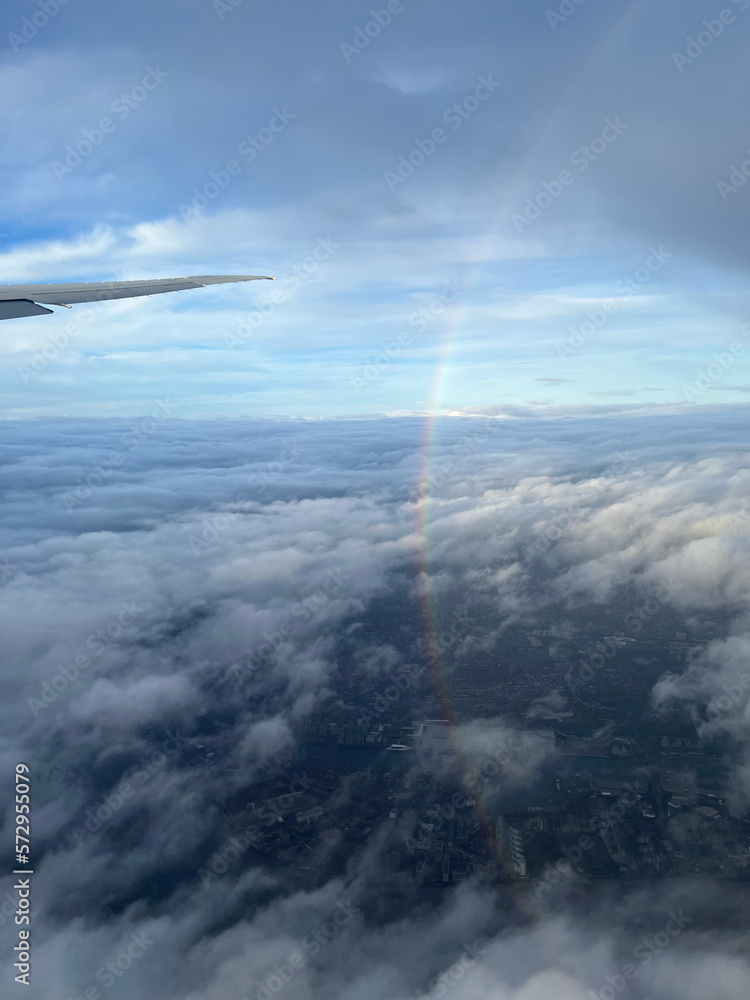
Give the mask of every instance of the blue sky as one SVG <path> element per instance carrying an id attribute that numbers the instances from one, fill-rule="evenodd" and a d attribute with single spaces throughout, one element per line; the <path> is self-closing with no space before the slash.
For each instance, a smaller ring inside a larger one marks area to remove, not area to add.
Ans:
<path id="1" fill-rule="evenodd" d="M 104 305 L 4 323 L 0 369 L 6 416 L 126 416 L 150 411 L 158 399 L 169 399 L 180 417 L 264 415 L 327 416 L 513 406 L 711 404 L 747 401 L 750 305 L 746 286 L 748 198 L 740 165 L 750 157 L 745 108 L 750 1 L 618 2 L 454 2 L 415 0 L 379 4 L 166 0 L 103 6 L 90 0 L 25 2 L 2 11 L 0 67 L 4 111 L 0 153 L 0 272 L 3 282 L 152 277 L 189 273 L 268 273 L 279 280 Z"/>

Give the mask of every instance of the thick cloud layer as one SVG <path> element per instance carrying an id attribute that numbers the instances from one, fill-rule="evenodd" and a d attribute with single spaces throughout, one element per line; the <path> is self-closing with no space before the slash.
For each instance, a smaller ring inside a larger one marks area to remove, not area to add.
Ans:
<path id="1" fill-rule="evenodd" d="M 633 608 L 664 607 L 687 619 L 710 615 L 727 623 L 727 631 L 679 676 L 663 676 L 653 694 L 659 709 L 687 702 L 699 729 L 721 729 L 732 741 L 734 809 L 743 813 L 750 732 L 742 667 L 747 635 L 746 408 L 679 414 L 602 409 L 542 419 L 518 409 L 443 417 L 430 432 L 421 419 L 221 423 L 68 421 L 4 425 L 3 595 L 2 766 L 6 776 L 23 759 L 34 768 L 35 933 L 34 1000 L 79 996 L 91 985 L 110 995 L 97 971 L 126 951 L 132 934 L 147 936 L 145 952 L 113 985 L 112 997 L 193 1000 L 256 998 L 270 977 L 292 973 L 282 995 L 295 998 L 440 996 L 509 998 L 587 997 L 627 975 L 632 995 L 667 1000 L 715 996 L 745 997 L 750 975 L 739 945 L 745 895 L 738 887 L 724 926 L 718 918 L 720 892 L 705 883 L 658 885 L 615 900 L 608 889 L 595 904 L 578 905 L 574 882 L 540 898 L 472 883 L 409 915 L 373 915 L 373 900 L 382 896 L 382 858 L 391 837 L 387 816 L 378 819 L 347 876 L 305 887 L 297 875 L 245 850 L 223 875 L 203 878 L 210 858 L 236 835 L 250 786 L 289 761 L 300 734 L 319 711 L 386 683 L 419 656 L 420 643 L 441 645 L 446 682 L 518 622 L 532 629 L 553 610 L 561 629 L 552 658 L 577 639 L 564 624 L 582 607 L 604 607 L 626 592 Z M 552 751 L 529 738 L 502 766 L 507 788 L 532 780 Z M 404 642 L 392 604 L 421 608 L 428 595 L 435 619 Z M 463 753 L 478 765 L 489 751 L 486 722 L 461 718 Z M 561 712 L 571 693 L 564 687 L 536 698 L 531 719 Z M 321 928 L 318 950 L 304 947 L 302 967 L 290 965 L 303 940 Z M 633 957 L 642 939 L 657 936 L 653 958 Z M 317 864 L 332 856 L 334 842 L 318 844 Z M 453 980 L 430 985 L 451 967 Z M 3 935 L 13 931 L 4 909 Z"/>

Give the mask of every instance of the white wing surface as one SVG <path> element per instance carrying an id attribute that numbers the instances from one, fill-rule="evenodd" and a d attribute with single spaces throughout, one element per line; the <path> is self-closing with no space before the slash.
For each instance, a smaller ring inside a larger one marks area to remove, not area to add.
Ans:
<path id="1" fill-rule="evenodd" d="M 0 320 L 38 315 L 53 312 L 44 306 L 53 305 L 68 306 L 79 303 L 141 296 L 192 289 L 214 284 L 259 280 L 274 280 L 269 276 L 249 275 L 211 276 L 202 275 L 172 278 L 131 281 L 89 282 L 66 284 L 0 285 Z"/>

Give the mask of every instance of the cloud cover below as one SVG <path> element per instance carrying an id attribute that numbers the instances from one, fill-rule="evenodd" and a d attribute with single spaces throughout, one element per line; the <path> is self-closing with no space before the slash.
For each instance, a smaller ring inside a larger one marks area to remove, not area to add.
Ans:
<path id="1" fill-rule="evenodd" d="M 717 892 L 707 883 L 659 885 L 622 900 L 604 891 L 597 920 L 568 901 L 563 918 L 552 895 L 528 908 L 474 885 L 462 887 L 434 910 L 379 926 L 363 915 L 378 883 L 385 833 L 374 832 L 353 874 L 310 891 L 291 888 L 271 867 L 244 860 L 226 876 L 205 885 L 198 874 L 232 831 L 222 811 L 247 784 L 287 757 L 310 714 L 336 702 L 341 668 L 383 685 L 407 656 L 387 630 L 357 629 L 382 599 L 431 592 L 442 631 L 458 604 L 488 614 L 489 624 L 470 626 L 451 649 L 452 669 L 459 669 L 511 621 L 533 622 L 544 607 L 606 602 L 629 586 L 645 601 L 658 587 L 681 615 L 727 614 L 732 633 L 680 678 L 664 678 L 654 693 L 655 705 L 687 700 L 702 728 L 706 708 L 741 667 L 747 636 L 746 408 L 726 407 L 689 414 L 635 414 L 614 408 L 545 420 L 521 410 L 458 416 L 438 420 L 425 453 L 425 422 L 418 418 L 335 421 L 170 422 L 137 439 L 128 422 L 6 423 L 2 458 L 8 498 L 2 521 L 4 581 L 2 760 L 6 773 L 27 757 L 42 776 L 36 795 L 36 976 L 35 999 L 58 1000 L 60 983 L 74 996 L 93 983 L 106 955 L 117 958 L 135 932 L 155 941 L 116 985 L 123 999 L 152 995 L 199 1000 L 253 996 L 307 935 L 332 920 L 342 899 L 357 908 L 284 987 L 284 997 L 419 997 L 478 940 L 487 951 L 474 965 L 467 958 L 450 990 L 456 997 L 587 997 L 621 974 L 641 936 L 653 937 L 681 906 L 691 922 L 639 969 L 635 996 L 703 998 L 708 981 L 718 981 L 729 1000 L 745 995 L 749 972 L 737 949 L 745 896 L 738 886 L 722 939 L 711 930 Z M 726 790 L 738 812 L 747 809 L 747 706 L 742 699 L 709 715 L 712 726 L 728 732 L 739 753 Z M 100 830 L 80 836 L 86 816 L 141 772 L 135 796 L 124 799 Z M 214 719 L 203 740 L 221 763 L 215 769 L 190 762 L 196 738 L 184 735 Z M 481 729 L 463 732 L 467 753 L 483 753 Z M 351 660 L 338 663 L 341 635 L 349 631 Z M 124 459 L 106 474 L 106 461 L 119 451 Z"/>

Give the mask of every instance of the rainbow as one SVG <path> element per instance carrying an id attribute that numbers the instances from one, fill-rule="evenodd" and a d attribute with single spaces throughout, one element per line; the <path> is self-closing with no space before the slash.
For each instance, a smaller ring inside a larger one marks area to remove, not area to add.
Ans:
<path id="1" fill-rule="evenodd" d="M 632 30 L 646 7 L 646 0 L 632 0 L 615 25 L 592 44 L 590 52 L 536 134 L 536 138 L 509 179 L 502 183 L 502 194 L 493 224 L 479 237 L 477 251 L 472 255 L 475 261 L 464 296 L 450 311 L 448 324 L 439 346 L 426 415 L 416 502 L 416 529 L 419 542 L 420 600 L 421 622 L 433 684 L 444 718 L 451 723 L 451 734 L 456 757 L 466 780 L 470 773 L 470 762 L 460 740 L 455 710 L 438 636 L 438 617 L 431 587 L 430 533 L 431 489 L 434 479 L 435 446 L 439 419 L 449 412 L 443 404 L 451 360 L 463 328 L 463 309 L 485 261 L 492 259 L 492 247 L 501 218 L 509 215 L 509 206 L 519 203 L 521 194 L 527 190 L 532 164 L 541 149 L 559 126 L 565 110 L 574 100 L 593 70 L 604 68 L 614 46 L 624 33 Z M 478 806 L 477 813 L 488 837 L 494 842 L 494 823 L 480 793 L 475 793 Z M 508 871 L 507 858 L 497 844 L 495 854 L 502 871 Z"/>

